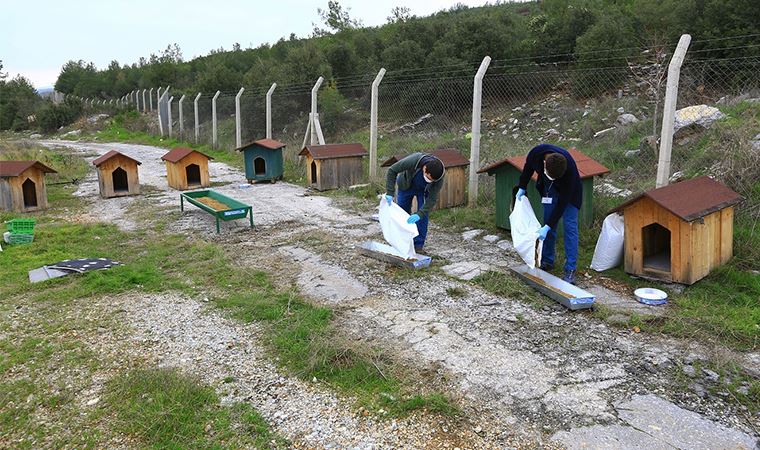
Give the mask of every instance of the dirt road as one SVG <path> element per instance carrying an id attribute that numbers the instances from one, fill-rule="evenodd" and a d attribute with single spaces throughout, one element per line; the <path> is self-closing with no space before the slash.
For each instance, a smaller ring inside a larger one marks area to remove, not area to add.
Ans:
<path id="1" fill-rule="evenodd" d="M 416 278 L 401 277 L 382 263 L 359 255 L 354 247 L 366 238 L 381 239 L 378 224 L 370 219 L 373 210 L 359 210 L 286 183 L 246 185 L 241 171 L 213 161 L 209 167 L 216 190 L 253 206 L 256 231 L 251 231 L 243 220 L 223 224 L 222 235 L 216 238 L 211 216 L 191 206 L 170 228 L 171 233 L 202 233 L 241 254 L 238 263 L 272 271 L 281 283 L 295 283 L 307 299 L 334 307 L 344 333 L 390 351 L 427 374 L 461 402 L 470 420 L 454 442 L 440 433 L 445 426 L 420 416 L 393 423 L 355 417 L 348 400 L 340 399 L 324 388 L 281 375 L 260 353 L 256 332 L 202 306 L 203 300 L 163 296 L 136 299 L 133 307 L 119 309 L 135 330 L 133 338 L 139 346 L 149 342 L 158 364 L 172 365 L 197 373 L 218 387 L 228 372 L 238 374 L 233 389 L 220 389 L 223 395 L 252 402 L 283 435 L 311 447 L 425 447 L 441 441 L 469 448 L 555 446 L 574 448 L 756 448 L 760 418 L 722 394 L 706 394 L 684 384 L 683 375 L 699 361 L 712 357 L 709 351 L 693 343 L 611 327 L 587 313 L 572 313 L 549 301 L 537 306 L 519 300 L 494 296 L 466 280 L 485 270 L 501 271 L 518 261 L 506 236 L 485 236 L 476 229 L 459 235 L 432 225 L 427 251 L 442 264 Z M 146 226 L 133 211 L 156 215 L 179 209 L 179 194 L 166 187 L 163 149 L 148 146 L 45 141 L 45 145 L 70 147 L 90 157 L 115 149 L 141 161 L 140 178 L 145 194 L 139 197 L 103 200 L 98 197 L 94 172 L 75 193 L 89 200 L 88 220 L 112 222 L 127 230 Z M 733 355 L 750 373 L 760 374 L 759 355 Z M 228 342 L 236 342 L 233 355 L 220 360 Z M 703 385 L 712 374 L 696 374 L 690 382 Z M 594 286 L 600 296 L 615 294 Z M 182 319 L 174 315 L 178 306 Z"/>

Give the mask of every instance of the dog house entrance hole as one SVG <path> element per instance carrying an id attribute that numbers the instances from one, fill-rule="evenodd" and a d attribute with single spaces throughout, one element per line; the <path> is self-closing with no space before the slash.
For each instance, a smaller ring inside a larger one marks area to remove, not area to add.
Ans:
<path id="1" fill-rule="evenodd" d="M 671 273 L 671 232 L 666 228 L 656 223 L 647 226 L 642 229 L 643 259 L 643 268 L 666 273 Z"/>
<path id="2" fill-rule="evenodd" d="M 254 171 L 255 175 L 265 175 L 266 171 L 266 163 L 264 159 L 260 157 L 258 157 L 253 160 L 254 166 Z"/>
<path id="3" fill-rule="evenodd" d="M 201 183 L 200 167 L 196 164 L 191 164 L 186 167 L 186 173 L 187 181 L 188 185 L 200 185 Z"/>
<path id="4" fill-rule="evenodd" d="M 38 207 L 36 189 L 36 185 L 31 179 L 27 179 L 22 185 L 24 206 L 25 208 Z"/>
<path id="5" fill-rule="evenodd" d="M 313 184 L 317 183 L 317 166 L 315 161 L 312 161 L 311 166 L 311 183 Z"/>
<path id="6" fill-rule="evenodd" d="M 127 174 L 125 170 L 119 167 L 112 172 L 112 177 L 114 192 L 129 192 L 128 179 Z"/>

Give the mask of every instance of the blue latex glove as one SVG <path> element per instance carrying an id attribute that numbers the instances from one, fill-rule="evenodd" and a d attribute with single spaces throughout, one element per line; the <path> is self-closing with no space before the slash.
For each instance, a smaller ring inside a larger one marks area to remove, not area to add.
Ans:
<path id="1" fill-rule="evenodd" d="M 389 206 L 391 205 L 393 201 L 393 197 L 389 195 L 385 195 L 385 198 Z"/>
<path id="2" fill-rule="evenodd" d="M 524 195 L 525 197 L 526 192 L 524 189 L 520 188 L 519 188 L 517 193 L 516 196 L 516 200 L 519 201 Z"/>
<path id="3" fill-rule="evenodd" d="M 548 225 L 544 225 L 543 227 L 538 230 L 538 239 L 542 241 L 546 239 L 547 235 L 550 230 L 550 228 Z"/>
<path id="4" fill-rule="evenodd" d="M 413 214 L 407 219 L 407 223 L 409 224 L 413 224 L 419 221 L 420 220 L 420 216 L 417 214 Z"/>

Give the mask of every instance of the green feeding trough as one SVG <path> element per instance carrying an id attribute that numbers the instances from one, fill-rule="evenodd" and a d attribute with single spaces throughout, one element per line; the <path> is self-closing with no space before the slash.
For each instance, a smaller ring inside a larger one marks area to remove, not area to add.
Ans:
<path id="1" fill-rule="evenodd" d="M 184 211 L 184 202 L 187 201 L 215 217 L 216 223 L 216 232 L 220 234 L 220 220 L 227 221 L 244 218 L 249 215 L 250 226 L 253 228 L 253 218 L 252 207 L 243 203 L 212 190 L 200 190 L 180 194 L 181 206 L 181 211 Z"/>
<path id="2" fill-rule="evenodd" d="M 283 177 L 284 170 L 283 153 L 284 143 L 271 139 L 260 139 L 244 145 L 235 150 L 243 152 L 246 175 L 248 182 L 265 181 L 275 182 Z"/>
<path id="3" fill-rule="evenodd" d="M 527 158 L 526 154 L 503 159 L 484 167 L 477 172 L 495 176 L 495 185 L 496 203 L 495 207 L 496 225 L 502 229 L 511 230 L 509 216 L 512 210 L 521 174 Z M 610 170 L 598 162 L 572 147 L 569 151 L 575 161 L 581 177 L 583 192 L 582 206 L 580 212 L 579 218 L 581 226 L 591 224 L 593 220 L 593 207 L 592 202 L 594 177 L 606 174 Z M 535 173 L 528 185 L 526 195 L 530 201 L 536 215 L 539 219 L 543 218 L 543 209 L 540 195 L 536 188 L 537 177 Z"/>

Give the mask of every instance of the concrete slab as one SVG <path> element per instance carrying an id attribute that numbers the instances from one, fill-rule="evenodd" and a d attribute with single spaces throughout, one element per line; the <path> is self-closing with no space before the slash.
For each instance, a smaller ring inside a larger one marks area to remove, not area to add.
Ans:
<path id="1" fill-rule="evenodd" d="M 667 306 L 649 306 L 638 302 L 635 298 L 632 292 L 628 295 L 618 293 L 602 286 L 595 285 L 591 285 L 585 290 L 594 295 L 596 299 L 596 303 L 604 306 L 613 311 L 628 314 L 636 314 L 642 316 L 661 316 L 665 314 Z"/>
<path id="2" fill-rule="evenodd" d="M 644 432 L 626 426 L 618 425 L 605 426 L 600 425 L 580 428 L 569 431 L 562 431 L 555 434 L 552 439 L 562 444 L 569 450 L 583 450 L 596 449 L 619 450 L 637 449 L 642 450 L 675 450 L 675 447 L 659 441 Z"/>
<path id="3" fill-rule="evenodd" d="M 479 229 L 476 229 L 472 230 L 466 231 L 462 233 L 462 239 L 465 240 L 471 240 L 483 233 L 484 230 Z"/>

